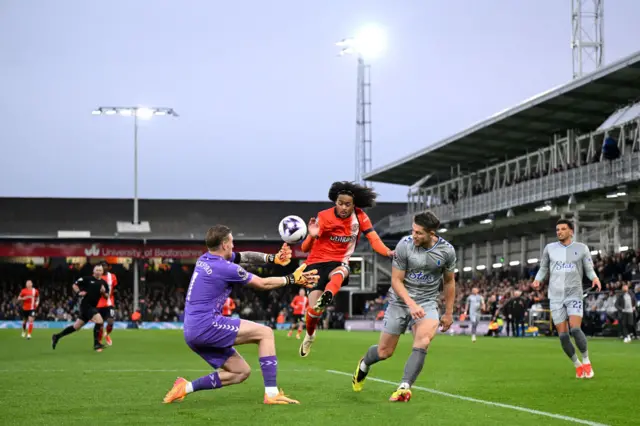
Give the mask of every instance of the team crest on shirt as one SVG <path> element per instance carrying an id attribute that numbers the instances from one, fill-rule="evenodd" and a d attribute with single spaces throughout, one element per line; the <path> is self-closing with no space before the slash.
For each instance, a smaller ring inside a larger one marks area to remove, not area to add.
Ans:
<path id="1" fill-rule="evenodd" d="M 437 266 L 440 266 L 441 264 L 441 260 L 438 259 L 436 262 Z"/>
<path id="2" fill-rule="evenodd" d="M 243 268 L 240 266 L 238 266 L 237 269 L 238 276 L 242 279 L 246 279 L 248 275 L 247 271 Z"/>
<path id="3" fill-rule="evenodd" d="M 359 229 L 359 225 L 358 223 L 354 223 L 351 225 L 351 229 L 352 233 L 357 233 L 357 232 Z"/>

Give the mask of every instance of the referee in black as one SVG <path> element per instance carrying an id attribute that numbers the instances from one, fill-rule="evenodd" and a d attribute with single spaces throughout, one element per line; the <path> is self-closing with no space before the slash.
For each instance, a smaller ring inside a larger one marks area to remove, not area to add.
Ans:
<path id="1" fill-rule="evenodd" d="M 84 325 L 90 321 L 94 321 L 94 350 L 100 353 L 105 346 L 100 343 L 100 339 L 103 326 L 103 319 L 96 307 L 101 297 L 108 297 L 107 289 L 108 285 L 102 278 L 104 271 L 102 265 L 96 265 L 93 270 L 93 275 L 80 278 L 73 284 L 73 292 L 80 298 L 79 307 L 79 315 L 74 324 L 67 327 L 60 332 L 52 336 L 52 348 L 55 349 L 58 342 L 61 338 L 74 332 L 81 329 Z"/>

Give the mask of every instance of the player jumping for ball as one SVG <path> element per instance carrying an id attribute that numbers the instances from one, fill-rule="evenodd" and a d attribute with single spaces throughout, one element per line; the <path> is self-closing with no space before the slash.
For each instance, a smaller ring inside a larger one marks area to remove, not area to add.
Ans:
<path id="1" fill-rule="evenodd" d="M 452 245 L 434 233 L 440 226 L 440 220 L 430 211 L 414 216 L 411 236 L 407 236 L 400 240 L 396 247 L 392 265 L 392 287 L 389 293 L 389 304 L 385 313 L 383 326 L 378 345 L 372 345 L 359 361 L 352 379 L 353 390 L 359 392 L 363 389 L 364 383 L 372 365 L 391 357 L 395 350 L 401 335 L 410 327 L 413 333 L 413 348 L 404 368 L 404 372 L 401 383 L 389 400 L 395 402 L 408 402 L 411 397 L 411 387 L 418 377 L 423 367 L 427 351 L 436 334 L 439 324 L 443 332 L 448 330 L 453 321 L 452 315 L 455 298 L 455 281 L 456 253 Z M 440 318 L 438 307 L 439 286 L 442 281 L 445 298 L 445 314 Z"/>
<path id="2" fill-rule="evenodd" d="M 559 241 L 545 245 L 539 269 L 532 284 L 533 289 L 538 289 L 542 280 L 549 274 L 548 295 L 553 322 L 557 329 L 561 344 L 564 351 L 574 364 L 577 378 L 591 378 L 595 375 L 588 356 L 587 341 L 586 337 L 581 328 L 581 323 L 583 315 L 583 296 L 582 279 L 585 274 L 592 283 L 592 287 L 601 288 L 601 284 L 594 270 L 593 263 L 589 248 L 585 244 L 573 241 L 574 225 L 570 220 L 560 219 L 556 225 L 556 234 Z M 574 337 L 575 343 L 582 355 L 582 362 L 579 361 L 570 337 L 570 333 Z"/>
<path id="3" fill-rule="evenodd" d="M 259 361 L 265 385 L 264 404 L 298 404 L 299 402 L 284 395 L 283 391 L 278 389 L 276 380 L 278 364 L 273 330 L 269 327 L 242 319 L 222 316 L 221 310 L 234 285 L 245 285 L 260 290 L 271 290 L 291 284 L 310 287 L 318 281 L 317 271 L 304 271 L 307 265 L 303 264 L 288 276 L 261 278 L 246 271 L 240 264 L 261 264 L 274 263 L 285 266 L 291 261 L 291 250 L 285 243 L 277 255 L 254 252 L 233 252 L 233 237 L 229 228 L 221 224 L 208 229 L 205 240 L 208 251 L 198 259 L 187 292 L 185 304 L 184 337 L 187 345 L 217 371 L 190 382 L 179 377 L 164 398 L 163 403 L 179 402 L 192 392 L 215 389 L 244 382 L 249 376 L 251 368 L 240 354 L 236 351 L 235 346 L 249 343 L 258 345 Z"/>
<path id="4" fill-rule="evenodd" d="M 309 307 L 306 313 L 306 334 L 299 349 L 300 357 L 308 356 L 315 338 L 316 327 L 326 307 L 330 305 L 340 288 L 348 282 L 349 271 L 349 260 L 354 251 L 360 235 L 365 234 L 375 252 L 391 258 L 394 253 L 382 241 L 374 230 L 368 215 L 361 209 L 374 207 L 377 194 L 370 188 L 346 181 L 333 183 L 330 188 L 328 197 L 336 206 L 319 212 L 317 218 L 311 218 L 308 227 L 308 235 L 302 244 L 302 250 L 309 253 L 307 260 L 308 267 L 319 271 L 320 280 L 309 294 Z"/>

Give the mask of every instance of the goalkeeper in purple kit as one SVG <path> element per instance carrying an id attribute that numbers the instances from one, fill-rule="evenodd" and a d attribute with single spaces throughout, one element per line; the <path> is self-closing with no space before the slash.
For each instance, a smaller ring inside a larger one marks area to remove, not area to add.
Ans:
<path id="1" fill-rule="evenodd" d="M 187 292 L 185 304 L 184 335 L 187 345 L 217 371 L 190 382 L 183 378 L 179 377 L 164 398 L 163 403 L 182 401 L 189 393 L 205 390 L 209 390 L 240 383 L 247 379 L 252 369 L 234 347 L 250 343 L 258 345 L 259 360 L 265 385 L 264 404 L 300 404 L 295 400 L 287 397 L 277 385 L 277 362 L 274 334 L 271 328 L 250 321 L 222 316 L 221 310 L 234 285 L 247 286 L 260 290 L 270 290 L 293 284 L 308 288 L 318 282 L 317 270 L 305 271 L 306 265 L 302 265 L 288 276 L 261 278 L 246 271 L 240 264 L 262 264 L 273 263 L 284 266 L 291 262 L 291 250 L 285 243 L 276 255 L 253 252 L 233 252 L 233 237 L 230 229 L 222 225 L 216 225 L 208 230 L 205 240 L 208 251 L 200 257 L 196 264 Z"/>

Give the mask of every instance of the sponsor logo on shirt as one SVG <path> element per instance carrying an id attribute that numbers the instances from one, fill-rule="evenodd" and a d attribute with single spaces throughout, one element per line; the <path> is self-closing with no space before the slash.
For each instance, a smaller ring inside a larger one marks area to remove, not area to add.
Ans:
<path id="1" fill-rule="evenodd" d="M 431 283 L 435 281 L 435 277 L 434 276 L 430 274 L 426 274 L 423 272 L 410 272 L 407 276 L 407 278 L 416 281 L 426 283 Z"/>
<path id="2" fill-rule="evenodd" d="M 553 270 L 556 271 L 563 271 L 567 272 L 576 270 L 576 266 L 574 263 L 568 262 L 557 261 L 554 263 Z"/>

